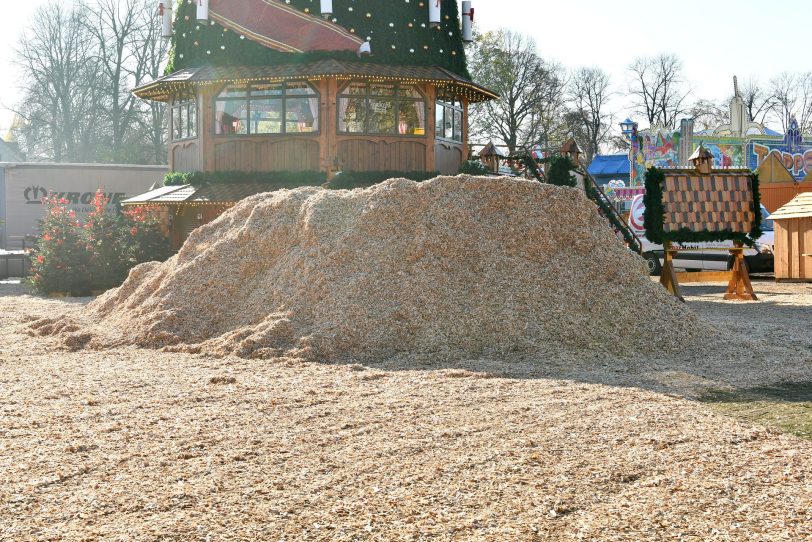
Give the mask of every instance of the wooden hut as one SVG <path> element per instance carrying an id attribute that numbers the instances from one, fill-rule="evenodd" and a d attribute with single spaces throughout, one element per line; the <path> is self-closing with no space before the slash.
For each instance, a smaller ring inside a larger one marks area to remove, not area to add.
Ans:
<path id="1" fill-rule="evenodd" d="M 225 184 L 204 184 L 199 186 L 189 185 L 167 186 L 159 187 L 138 196 L 122 201 L 122 206 L 137 207 L 149 207 L 157 210 L 165 227 L 165 232 L 169 237 L 173 250 L 178 250 L 191 232 L 198 227 L 212 221 L 225 211 L 244 198 L 257 194 L 274 190 L 283 187 L 261 182 L 236 182 Z"/>
<path id="2" fill-rule="evenodd" d="M 501 162 L 507 158 L 507 154 L 496 146 L 492 141 L 489 142 L 479 153 L 480 161 L 493 173 L 498 175 Z"/>
<path id="3" fill-rule="evenodd" d="M 798 195 L 770 216 L 774 223 L 775 245 L 774 249 L 775 259 L 775 280 L 789 280 L 812 281 L 812 191 Z"/>

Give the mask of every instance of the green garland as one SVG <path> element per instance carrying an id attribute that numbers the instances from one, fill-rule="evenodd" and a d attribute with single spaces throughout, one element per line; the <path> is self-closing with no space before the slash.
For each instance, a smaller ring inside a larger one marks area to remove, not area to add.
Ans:
<path id="1" fill-rule="evenodd" d="M 540 163 L 549 163 L 550 165 L 547 175 L 547 182 L 552 185 L 573 187 L 577 186 L 577 181 L 573 173 L 577 170 L 577 166 L 567 156 L 555 155 L 537 161 Z"/>
<path id="2" fill-rule="evenodd" d="M 164 186 L 180 186 L 189 184 L 197 186 L 204 184 L 223 184 L 247 182 L 253 182 L 276 185 L 280 188 L 291 188 L 303 186 L 321 186 L 327 181 L 327 173 L 318 171 L 284 171 L 262 172 L 228 171 L 204 172 L 196 171 L 194 172 L 170 172 L 164 178 Z"/>
<path id="3" fill-rule="evenodd" d="M 164 186 L 181 186 L 190 184 L 196 186 L 200 186 L 204 184 L 224 184 L 250 182 L 265 184 L 269 185 L 269 189 L 294 188 L 308 186 L 321 186 L 331 189 L 350 189 L 371 186 L 392 178 L 404 178 L 416 181 L 424 181 L 436 177 L 441 174 L 436 171 L 431 172 L 421 171 L 344 171 L 337 175 L 328 183 L 326 173 L 318 171 L 283 171 L 261 172 L 228 171 L 208 172 L 194 171 L 196 172 L 178 172 L 168 173 L 164 178 Z"/>
<path id="4" fill-rule="evenodd" d="M 442 22 L 436 29 L 429 26 L 427 0 L 392 0 L 385 2 L 378 0 L 333 0 L 334 22 L 362 37 L 370 39 L 372 54 L 363 61 L 391 65 L 440 66 L 465 77 L 469 77 L 461 33 L 457 0 L 442 0 L 441 14 Z M 166 70 L 167 74 L 186 68 L 205 65 L 228 66 L 292 64 L 331 58 L 341 60 L 358 60 L 354 51 L 338 52 L 317 51 L 305 53 L 283 53 L 258 44 L 214 22 L 197 22 L 194 0 L 179 0 L 169 61 Z M 307 10 L 316 17 L 320 15 L 320 0 L 290 0 L 288 4 L 302 11 Z"/>
<path id="5" fill-rule="evenodd" d="M 639 254 L 643 253 L 640 242 L 627 225 L 621 219 L 618 215 L 618 212 L 598 189 L 589 174 L 585 172 L 584 176 L 585 190 L 587 197 L 597 204 L 604 216 L 616 230 L 620 232 L 629 248 Z"/>
<path id="6" fill-rule="evenodd" d="M 665 212 L 662 200 L 665 175 L 663 171 L 652 166 L 646 173 L 644 201 L 645 210 L 644 215 L 644 224 L 647 239 L 653 243 L 663 245 L 666 241 L 684 243 L 715 242 L 729 240 L 751 246 L 762 234 L 761 226 L 760 191 L 758 174 L 752 174 L 752 186 L 755 214 L 750 233 L 735 232 L 731 230 L 694 232 L 686 228 L 670 232 L 664 231 Z"/>

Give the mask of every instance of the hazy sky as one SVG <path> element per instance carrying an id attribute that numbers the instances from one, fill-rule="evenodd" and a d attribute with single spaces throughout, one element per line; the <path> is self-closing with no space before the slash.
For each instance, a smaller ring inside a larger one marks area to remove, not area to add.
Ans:
<path id="1" fill-rule="evenodd" d="M 558 60 L 568 67 L 598 66 L 610 73 L 618 94 L 612 105 L 621 118 L 630 115 L 623 94 L 626 88 L 627 66 L 636 56 L 673 52 L 683 60 L 686 74 L 694 89 L 694 98 L 723 99 L 732 94 L 732 76 L 738 74 L 740 81 L 755 76 L 765 81 L 782 71 L 806 71 L 812 69 L 809 41 L 803 41 L 812 20 L 812 2 L 808 0 L 774 0 L 770 2 L 751 0 L 688 0 L 646 3 L 637 1 L 588 0 L 572 1 L 550 0 L 474 0 L 476 27 L 481 31 L 506 27 L 535 37 L 542 57 Z M 5 134 L 13 115 L 6 109 L 20 100 L 17 69 L 12 64 L 13 50 L 30 17 L 38 6 L 47 4 L 48 0 L 0 0 L 0 135 Z M 72 0 L 60 0 L 64 4 L 70 4 Z M 383 5 L 392 0 L 379 0 Z"/>

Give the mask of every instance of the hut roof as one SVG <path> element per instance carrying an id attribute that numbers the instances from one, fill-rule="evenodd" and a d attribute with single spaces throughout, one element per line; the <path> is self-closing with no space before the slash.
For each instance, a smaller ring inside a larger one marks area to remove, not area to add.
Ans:
<path id="1" fill-rule="evenodd" d="M 507 154 L 505 153 L 497 147 L 495 145 L 491 140 L 479 153 L 479 156 L 483 157 L 492 156 L 497 156 L 501 158 L 506 158 Z"/>
<path id="2" fill-rule="evenodd" d="M 789 202 L 770 215 L 770 219 L 777 220 L 781 220 L 795 218 L 803 218 L 812 217 L 812 192 L 805 192 L 797 195 Z"/>
<path id="3" fill-rule="evenodd" d="M 337 77 L 360 80 L 429 82 L 453 92 L 465 95 L 473 102 L 480 102 L 500 97 L 496 93 L 444 68 L 436 66 L 405 66 L 373 64 L 356 61 L 346 61 L 331 59 L 325 59 L 312 62 L 263 66 L 209 66 L 183 69 L 136 88 L 133 92 L 138 97 L 160 101 L 168 101 L 171 94 L 196 86 L 231 83 L 262 82 L 277 82 L 306 79 L 314 80 Z"/>
<path id="4" fill-rule="evenodd" d="M 161 187 L 123 201 L 123 206 L 149 205 L 220 204 L 231 204 L 253 195 L 265 192 L 270 192 L 282 188 L 288 188 L 289 186 L 276 185 L 272 183 L 250 182 L 236 182 L 230 183 L 203 184 L 198 186 L 193 185 L 167 186 Z"/>
<path id="5" fill-rule="evenodd" d="M 713 156 L 712 152 L 705 148 L 701 142 L 699 146 L 688 159 L 688 161 L 692 161 L 702 159 L 702 158 L 707 159 L 713 160 Z"/>
<path id="6" fill-rule="evenodd" d="M 765 183 L 794 182 L 794 178 L 784 165 L 782 161 L 775 154 L 770 153 L 766 159 L 760 164 L 756 170 L 760 177 L 760 182 Z"/>
<path id="7" fill-rule="evenodd" d="M 571 153 L 584 154 L 583 150 L 580 147 L 574 138 L 569 138 L 563 145 L 561 149 L 561 153 Z"/>

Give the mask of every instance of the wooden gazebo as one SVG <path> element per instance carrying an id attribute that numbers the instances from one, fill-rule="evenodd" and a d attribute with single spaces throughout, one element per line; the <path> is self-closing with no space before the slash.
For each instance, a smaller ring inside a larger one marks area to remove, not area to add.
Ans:
<path id="1" fill-rule="evenodd" d="M 171 171 L 274 171 L 320 170 L 331 176 L 338 171 L 436 171 L 453 175 L 467 156 L 469 104 L 497 98 L 494 93 L 472 82 L 467 73 L 460 16 L 456 0 L 386 3 L 374 0 L 335 0 L 331 2 L 243 0 L 180 0 L 172 16 L 172 1 L 162 3 L 165 33 L 173 40 L 169 74 L 134 90 L 137 96 L 170 104 L 169 166 Z"/>

